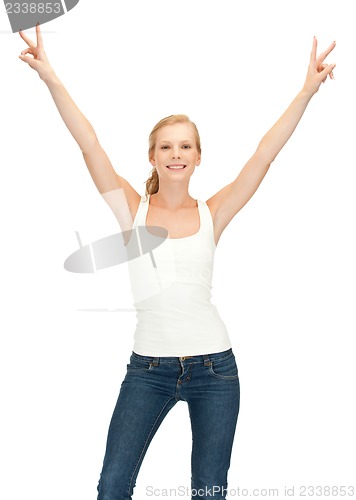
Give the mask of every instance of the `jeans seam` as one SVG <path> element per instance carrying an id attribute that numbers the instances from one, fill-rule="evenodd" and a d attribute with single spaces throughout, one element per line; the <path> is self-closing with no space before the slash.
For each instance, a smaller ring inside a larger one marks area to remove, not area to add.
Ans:
<path id="1" fill-rule="evenodd" d="M 234 356 L 233 352 L 230 353 L 222 357 L 217 358 L 213 358 L 210 360 L 214 362 L 212 363 L 220 362 L 230 358 L 233 358 Z"/>
<path id="2" fill-rule="evenodd" d="M 151 428 L 147 436 L 137 462 L 134 468 L 130 479 L 129 488 L 129 493 L 130 495 L 130 490 L 133 491 L 132 486 L 132 484 L 133 478 L 137 469 L 137 467 L 140 462 L 143 453 L 146 447 L 146 445 L 158 420 L 160 416 L 170 401 L 174 399 L 174 397 L 170 397 L 164 405 L 159 413 L 155 419 Z"/>
<path id="3" fill-rule="evenodd" d="M 154 359 L 155 356 L 146 356 L 138 354 L 133 351 L 132 351 L 131 355 L 138 361 L 152 363 Z M 230 357 L 234 356 L 234 353 L 230 347 L 229 351 L 229 353 L 219 357 L 214 357 L 210 358 L 211 360 L 218 361 L 222 361 Z M 179 357 L 175 357 L 178 359 L 174 361 L 167 361 L 160 359 L 159 364 L 175 364 L 179 363 Z M 202 361 L 193 361 L 189 364 L 194 364 L 203 363 Z M 209 355 L 211 356 L 215 356 L 215 353 L 211 354 Z"/>
<path id="4" fill-rule="evenodd" d="M 215 377 L 222 380 L 237 380 L 239 377 L 238 368 L 236 362 L 235 363 L 236 368 L 237 370 L 237 374 L 235 375 L 222 375 L 214 372 L 214 361 L 209 367 L 209 374 L 210 374 Z"/>

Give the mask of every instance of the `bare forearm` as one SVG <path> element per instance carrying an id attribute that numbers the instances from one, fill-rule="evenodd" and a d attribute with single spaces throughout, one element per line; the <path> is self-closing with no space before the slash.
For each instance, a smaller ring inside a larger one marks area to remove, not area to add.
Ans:
<path id="1" fill-rule="evenodd" d="M 56 106 L 65 124 L 82 151 L 84 153 L 89 150 L 92 144 L 98 140 L 94 130 L 91 124 L 78 108 L 53 70 L 44 80 L 52 96 Z"/>
<path id="2" fill-rule="evenodd" d="M 272 162 L 287 142 L 293 133 L 303 115 L 312 96 L 312 94 L 303 88 L 297 95 L 286 110 L 278 120 L 264 136 L 260 142 L 257 149 L 263 156 L 268 164 Z"/>

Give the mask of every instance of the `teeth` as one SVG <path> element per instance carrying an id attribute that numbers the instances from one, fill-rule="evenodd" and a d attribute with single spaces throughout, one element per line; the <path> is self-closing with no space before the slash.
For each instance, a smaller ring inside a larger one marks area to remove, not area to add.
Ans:
<path id="1" fill-rule="evenodd" d="M 186 167 L 183 166 L 168 166 L 169 169 L 182 169 Z"/>

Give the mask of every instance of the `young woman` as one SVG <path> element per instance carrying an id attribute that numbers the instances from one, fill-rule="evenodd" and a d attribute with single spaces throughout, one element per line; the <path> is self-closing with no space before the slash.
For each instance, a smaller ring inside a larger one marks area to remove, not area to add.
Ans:
<path id="1" fill-rule="evenodd" d="M 37 45 L 20 31 L 20 35 L 29 47 L 18 56 L 36 71 L 46 84 L 65 123 L 82 151 L 86 164 L 98 189 L 115 212 L 123 230 L 144 226 L 159 226 L 168 230 L 168 236 L 155 251 L 155 263 L 148 266 L 144 255 L 131 263 L 132 288 L 135 294 L 138 320 L 133 349 L 109 428 L 105 457 L 98 486 L 98 500 L 130 500 L 139 470 L 150 442 L 167 413 L 180 399 L 188 403 L 192 431 L 191 478 L 192 496 L 204 499 L 226 499 L 227 478 L 239 409 L 240 391 L 238 370 L 228 333 L 215 307 L 210 301 L 211 282 L 215 249 L 223 230 L 256 191 L 274 159 L 291 136 L 311 99 L 328 76 L 333 79 L 334 64 L 325 64 L 324 60 L 335 46 L 335 41 L 317 57 L 317 41 L 314 37 L 306 79 L 300 91 L 281 117 L 262 139 L 253 155 L 235 179 L 205 202 L 192 198 L 188 191 L 190 178 L 201 161 L 201 147 L 197 127 L 184 115 L 173 115 L 163 119 L 152 130 L 149 141 L 149 160 L 153 168 L 146 186 L 146 196 L 140 196 L 125 179 L 116 173 L 100 144 L 93 128 L 74 103 L 51 67 L 45 53 L 39 26 L 36 26 Z"/>

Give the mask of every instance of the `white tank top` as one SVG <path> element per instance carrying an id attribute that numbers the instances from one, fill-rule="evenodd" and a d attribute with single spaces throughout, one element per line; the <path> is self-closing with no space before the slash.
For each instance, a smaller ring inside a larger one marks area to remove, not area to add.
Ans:
<path id="1" fill-rule="evenodd" d="M 211 294 L 215 247 L 213 221 L 209 208 L 205 202 L 197 200 L 200 219 L 200 227 L 197 233 L 187 237 L 177 238 L 161 238 L 159 246 L 154 245 L 151 254 L 147 251 L 138 257 L 129 259 L 128 264 L 137 322 L 134 337 L 133 351 L 140 355 L 153 356 L 172 356 L 176 357 L 214 353 L 232 348 L 226 327 L 219 314 L 215 305 L 211 303 Z M 137 235 L 147 234 L 146 223 L 150 197 L 143 195 L 141 199 L 133 224 Z M 126 249 L 130 255 L 130 245 L 135 245 L 132 235 Z M 140 236 L 136 237 L 136 246 Z"/>

